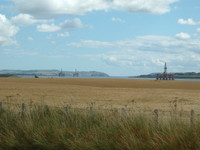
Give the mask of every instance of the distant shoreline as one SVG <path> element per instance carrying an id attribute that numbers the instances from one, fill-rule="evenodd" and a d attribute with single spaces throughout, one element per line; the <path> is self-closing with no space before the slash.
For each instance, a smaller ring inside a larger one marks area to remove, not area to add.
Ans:
<path id="1" fill-rule="evenodd" d="M 200 79 L 200 73 L 192 72 L 186 72 L 184 73 L 170 73 L 168 74 L 173 74 L 175 76 L 175 80 L 178 79 L 190 79 L 192 80 L 197 79 L 195 80 L 199 79 Z M 133 76 L 129 76 L 129 78 L 149 78 L 156 79 L 157 74 L 161 74 L 159 73 L 154 73 L 145 75 Z"/>
<path id="2" fill-rule="evenodd" d="M 56 70 L 0 70 L 0 77 L 13 77 L 11 76 L 18 77 L 48 77 L 59 77 L 80 77 L 109 77 L 109 75 L 103 72 L 95 71 L 68 71 L 60 70 L 62 71 Z"/>
<path id="3" fill-rule="evenodd" d="M 66 76 L 61 77 L 57 76 L 51 76 L 45 75 L 47 76 L 38 76 L 38 78 L 49 78 L 60 79 L 58 78 L 63 79 L 61 78 L 66 79 L 77 79 L 75 78 L 80 79 L 128 79 L 132 80 L 130 79 L 148 80 L 156 80 L 156 78 L 152 77 L 138 77 L 130 76 L 132 77 L 128 76 L 105 76 L 107 77 L 103 76 L 82 76 L 78 77 Z M 0 78 L 35 78 L 35 75 L 0 75 Z M 199 78 L 195 77 L 186 78 L 184 77 L 178 77 L 174 79 L 177 81 L 195 81 L 199 82 L 200 80 L 200 76 Z"/>
<path id="4" fill-rule="evenodd" d="M 138 76 L 134 77 L 135 76 L 131 77 L 133 76 L 127 78 L 140 79 L 156 79 L 156 77 L 136 77 Z M 176 79 L 200 79 L 200 77 L 184 77 L 179 76 L 179 77 L 174 78 Z"/>

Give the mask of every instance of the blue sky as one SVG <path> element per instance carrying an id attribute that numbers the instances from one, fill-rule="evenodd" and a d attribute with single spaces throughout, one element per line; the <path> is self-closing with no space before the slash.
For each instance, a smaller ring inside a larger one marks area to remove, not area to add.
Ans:
<path id="1" fill-rule="evenodd" d="M 41 0 L 0 0 L 0 70 L 5 69 L 19 69 L 23 70 L 40 69 L 60 69 L 72 71 L 76 69 L 80 71 L 101 71 L 115 76 L 122 75 L 126 76 L 133 75 L 146 74 L 154 72 L 162 72 L 165 61 L 168 65 L 168 72 L 200 72 L 200 5 L 199 0 L 84 0 Z"/>

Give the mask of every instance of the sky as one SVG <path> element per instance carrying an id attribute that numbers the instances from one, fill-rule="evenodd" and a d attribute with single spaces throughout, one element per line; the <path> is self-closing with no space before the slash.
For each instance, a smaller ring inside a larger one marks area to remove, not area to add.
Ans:
<path id="1" fill-rule="evenodd" d="M 167 61 L 168 68 L 168 72 L 200 72 L 200 0 L 83 0 L 0 0 L 0 70 L 8 69 L 19 70 L 50 69 L 55 69 L 68 71 L 72 71 L 76 69 L 79 71 L 101 71 L 113 76 L 127 76 L 154 73 L 155 72 L 163 72 L 164 64 Z"/>

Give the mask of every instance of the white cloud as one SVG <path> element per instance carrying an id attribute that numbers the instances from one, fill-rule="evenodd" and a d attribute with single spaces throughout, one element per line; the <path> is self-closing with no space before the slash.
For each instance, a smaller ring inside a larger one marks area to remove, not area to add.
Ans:
<path id="1" fill-rule="evenodd" d="M 113 17 L 111 20 L 115 22 L 125 23 L 126 21 L 120 18 Z"/>
<path id="2" fill-rule="evenodd" d="M 174 3 L 179 0 L 94 0 L 88 0 L 84 1 L 80 0 L 41 0 L 35 0 L 30 2 L 26 0 L 13 0 L 18 10 L 23 13 L 30 14 L 37 17 L 41 18 L 57 15 L 65 14 L 74 15 L 82 15 L 88 12 L 102 10 L 106 11 L 109 10 L 125 11 L 134 13 L 137 12 L 141 12 L 157 14 L 162 14 L 166 13 L 170 11 L 170 4 Z"/>
<path id="3" fill-rule="evenodd" d="M 36 21 L 33 16 L 26 14 L 20 14 L 18 15 L 14 17 L 13 16 L 11 20 L 14 24 L 24 26 L 30 25 L 35 23 Z"/>
<path id="4" fill-rule="evenodd" d="M 200 28 L 197 28 L 197 31 L 200 32 Z"/>
<path id="5" fill-rule="evenodd" d="M 38 25 L 37 28 L 38 31 L 41 32 L 55 32 L 61 30 L 61 28 L 60 27 L 53 24 L 49 25 L 50 24 L 41 24 L 43 25 Z"/>
<path id="6" fill-rule="evenodd" d="M 162 14 L 166 13 L 170 11 L 170 9 L 169 5 L 177 1 L 178 0 L 113 0 L 111 6 L 112 4 L 111 8 L 117 10 L 121 10 L 131 12 L 141 12 L 157 14 Z"/>
<path id="7" fill-rule="evenodd" d="M 79 28 L 83 28 L 84 26 L 80 19 L 79 18 L 75 18 L 71 20 L 65 20 L 62 24 L 61 22 L 60 27 L 63 29 L 68 29 L 66 30 L 70 29 Z"/>
<path id="8" fill-rule="evenodd" d="M 88 40 L 82 40 L 78 43 L 75 42 L 67 44 L 69 46 L 77 47 L 78 48 L 82 47 L 95 48 L 99 48 L 112 47 L 113 45 L 113 43 L 100 41 Z"/>
<path id="9" fill-rule="evenodd" d="M 0 46 L 2 46 L 11 45 L 16 43 L 12 38 L 18 31 L 19 30 L 18 27 L 17 27 L 13 25 L 12 24 L 6 17 L 5 15 L 1 14 L 0 15 Z"/>
<path id="10" fill-rule="evenodd" d="M 188 20 L 180 19 L 179 18 L 178 23 L 181 24 L 192 25 L 196 25 L 200 24 L 199 22 L 195 21 L 191 18 L 186 19 Z"/>
<path id="11" fill-rule="evenodd" d="M 166 36 L 146 35 L 148 36 L 139 36 L 132 39 L 128 39 L 124 40 L 109 42 L 104 41 L 86 40 L 82 40 L 79 42 L 68 43 L 67 45 L 79 48 L 94 48 L 99 49 L 106 48 L 113 49 L 111 48 L 124 49 L 135 49 L 143 51 L 164 51 L 169 52 L 173 51 L 174 46 L 175 47 L 178 47 L 184 45 L 185 47 L 185 41 L 181 40 L 180 40 L 177 38 Z M 189 47 L 189 45 L 191 44 L 187 43 Z M 193 45 L 195 45 L 194 42 Z"/>
<path id="12" fill-rule="evenodd" d="M 41 0 L 35 0 L 31 2 L 31 3 L 25 0 L 13 0 L 15 3 L 19 11 L 22 11 L 20 12 L 31 14 L 38 17 L 45 17 L 63 14 L 80 15 L 85 14 L 83 13 L 89 12 L 95 10 L 102 10 L 107 9 L 108 5 L 107 7 L 106 3 L 102 1 L 104 0 L 94 0 L 96 1 L 90 0 L 85 1 L 77 0 Z"/>
<path id="13" fill-rule="evenodd" d="M 195 71 L 199 72 L 198 68 L 200 67 L 199 63 L 200 61 L 200 54 L 196 54 L 191 52 L 179 53 L 180 54 L 174 53 L 170 54 L 168 53 L 162 54 L 164 53 L 156 52 L 146 52 L 134 51 L 136 50 L 128 51 L 125 50 L 121 51 L 114 51 L 97 55 L 90 56 L 89 58 L 91 57 L 95 57 L 99 60 L 109 65 L 118 67 L 119 68 L 133 69 L 135 73 L 135 74 L 139 74 L 143 73 L 145 74 L 155 72 L 163 72 L 163 67 L 165 62 L 169 63 L 168 64 L 168 72 L 173 72 L 182 71 L 184 72 L 188 70 L 189 71 Z"/>
<path id="14" fill-rule="evenodd" d="M 67 32 L 63 33 L 56 34 L 59 36 L 57 37 L 64 37 L 62 38 L 66 37 L 69 37 L 71 35 Z"/>
<path id="15" fill-rule="evenodd" d="M 178 39 L 187 40 L 185 39 L 190 39 L 192 37 L 188 34 L 183 32 L 176 34 L 176 36 Z"/>
<path id="16" fill-rule="evenodd" d="M 12 23 L 17 25 L 20 26 L 26 26 L 36 23 L 43 22 L 47 22 L 47 20 L 41 19 L 36 19 L 32 16 L 28 14 L 20 14 L 11 18 Z"/>
<path id="17" fill-rule="evenodd" d="M 30 36 L 26 38 L 29 40 L 32 41 L 33 39 L 34 38 Z"/>
<path id="18" fill-rule="evenodd" d="M 46 24 L 38 25 L 37 28 L 38 31 L 41 32 L 56 32 L 62 30 L 69 30 L 77 28 L 83 28 L 84 26 L 80 19 L 79 18 L 75 18 L 71 20 L 65 20 L 64 22 L 59 24 L 60 25 L 50 24 L 52 25 Z"/>
<path id="19" fill-rule="evenodd" d="M 121 68 L 132 69 L 136 72 L 142 73 L 146 73 L 157 72 L 162 71 L 164 62 L 168 62 L 170 66 L 169 68 L 170 72 L 179 71 L 184 71 L 188 68 L 188 71 L 194 70 L 199 72 L 197 68 L 200 68 L 200 40 L 196 39 L 190 38 L 190 40 L 183 40 L 175 37 L 165 36 L 147 35 L 149 36 L 139 36 L 131 39 L 127 39 L 118 41 L 108 42 L 104 41 L 82 40 L 76 43 L 69 43 L 68 46 L 73 46 L 82 50 L 92 48 L 90 49 L 95 49 L 102 50 L 102 53 L 85 55 L 85 56 L 92 61 L 101 61 L 106 64 L 117 68 Z M 162 69 L 158 70 L 159 66 Z M 178 69 L 172 69 L 176 67 Z"/>

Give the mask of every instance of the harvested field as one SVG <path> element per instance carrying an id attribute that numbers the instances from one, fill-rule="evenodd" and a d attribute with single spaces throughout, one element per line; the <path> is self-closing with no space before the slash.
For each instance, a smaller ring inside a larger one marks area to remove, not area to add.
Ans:
<path id="1" fill-rule="evenodd" d="M 13 105 L 21 105 L 21 103 L 25 103 L 30 104 L 34 103 L 41 104 L 39 103 L 46 104 L 52 106 L 62 106 L 71 105 L 74 107 L 87 107 L 92 104 L 97 107 L 109 108 L 116 107 L 114 108 L 125 107 L 132 107 L 140 109 L 142 108 L 149 109 L 162 109 L 166 110 L 174 108 L 179 109 L 187 110 L 194 109 L 198 110 L 200 105 L 200 82 L 180 81 L 165 81 L 125 79 L 95 79 L 61 78 L 57 79 L 53 78 L 41 78 L 37 79 L 33 78 L 0 78 L 0 100 L 6 104 Z"/>

